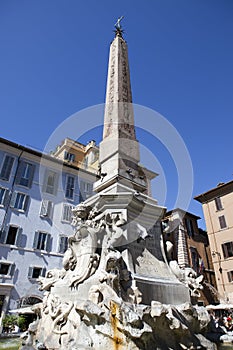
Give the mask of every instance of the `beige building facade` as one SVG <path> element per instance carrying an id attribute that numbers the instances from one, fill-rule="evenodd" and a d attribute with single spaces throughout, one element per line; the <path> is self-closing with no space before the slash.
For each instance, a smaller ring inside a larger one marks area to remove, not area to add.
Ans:
<path id="1" fill-rule="evenodd" d="M 196 200 L 202 204 L 206 225 L 211 251 L 216 278 L 217 286 L 221 301 L 233 303 L 233 181 L 225 183 L 221 183 L 216 187 L 195 197 Z"/>
<path id="2" fill-rule="evenodd" d="M 69 138 L 65 138 L 57 148 L 50 154 L 54 157 L 61 160 L 66 163 L 71 164 L 76 167 L 84 169 L 96 174 L 98 169 L 99 157 L 99 149 L 96 145 L 96 141 L 92 140 L 86 145 L 83 144 L 77 141 L 73 140 Z"/>

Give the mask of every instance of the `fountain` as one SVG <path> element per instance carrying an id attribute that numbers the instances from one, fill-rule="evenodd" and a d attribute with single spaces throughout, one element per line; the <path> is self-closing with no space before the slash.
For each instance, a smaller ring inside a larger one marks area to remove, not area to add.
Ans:
<path id="1" fill-rule="evenodd" d="M 135 133 L 127 49 L 119 19 L 115 27 L 115 37 L 110 48 L 103 140 L 100 144 L 100 165 L 98 179 L 94 186 L 96 194 L 77 206 L 73 211 L 74 235 L 68 238 L 68 248 L 64 255 L 62 269 L 54 269 L 47 272 L 46 276 L 39 281 L 40 289 L 45 292 L 43 302 L 34 306 L 34 311 L 37 315 L 37 320 L 30 325 L 22 350 L 37 349 L 64 349 L 68 350 L 93 349 L 98 350 L 107 349 L 149 349 L 215 349 L 215 345 L 206 339 L 204 334 L 209 321 L 209 316 L 205 309 L 193 306 L 190 301 L 190 292 L 197 295 L 201 280 L 196 278 L 193 271 L 183 271 L 173 262 L 169 267 L 165 254 L 162 236 L 161 221 L 165 208 L 158 205 L 157 201 L 149 196 L 148 183 L 156 174 L 140 165 L 139 148 Z"/>

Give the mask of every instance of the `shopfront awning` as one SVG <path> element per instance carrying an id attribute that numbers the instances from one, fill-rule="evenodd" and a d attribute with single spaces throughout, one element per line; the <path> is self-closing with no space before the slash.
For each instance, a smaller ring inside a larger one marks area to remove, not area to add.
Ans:
<path id="1" fill-rule="evenodd" d="M 20 314 L 34 314 L 34 313 L 29 305 L 28 307 L 24 307 L 16 309 L 10 310 L 9 309 L 9 313 L 15 314 L 13 313 Z"/>
<path id="2" fill-rule="evenodd" d="M 233 309 L 233 304 L 221 303 L 217 305 L 207 305 L 206 308 L 208 310 L 220 310 Z"/>

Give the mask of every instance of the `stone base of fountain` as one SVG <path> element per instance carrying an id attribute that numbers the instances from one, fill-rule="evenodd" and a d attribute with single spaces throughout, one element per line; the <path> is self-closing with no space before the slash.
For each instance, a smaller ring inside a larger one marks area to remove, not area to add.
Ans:
<path id="1" fill-rule="evenodd" d="M 117 298 L 105 300 L 96 304 L 92 301 L 77 300 L 74 302 L 62 302 L 58 299 L 53 301 L 54 305 L 59 303 L 59 312 L 55 313 L 55 309 L 44 309 L 43 316 L 32 324 L 29 329 L 29 336 L 26 343 L 21 350 L 51 349 L 70 350 L 93 349 L 97 350 L 110 349 L 138 350 L 167 349 L 202 349 L 215 350 L 216 346 L 205 338 L 206 328 L 209 322 L 209 317 L 207 311 L 203 308 L 198 308 L 193 306 L 188 303 L 174 306 L 162 304 L 158 302 L 152 302 L 152 306 L 142 305 L 135 305 L 123 302 Z M 42 308 L 49 307 L 44 304 Z"/>

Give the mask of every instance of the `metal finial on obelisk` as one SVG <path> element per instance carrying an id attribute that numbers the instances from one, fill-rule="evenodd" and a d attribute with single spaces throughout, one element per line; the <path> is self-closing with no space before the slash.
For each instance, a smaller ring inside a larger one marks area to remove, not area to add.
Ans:
<path id="1" fill-rule="evenodd" d="M 121 22 L 124 17 L 125 16 L 122 16 L 118 18 L 117 21 L 114 26 L 115 28 L 115 33 L 116 37 L 117 35 L 122 37 L 123 32 L 124 32 L 121 25 Z"/>

